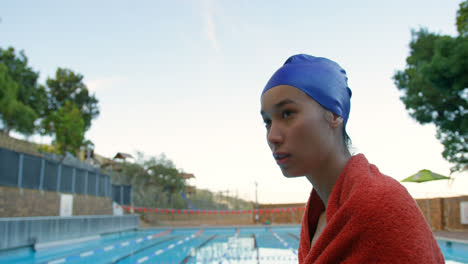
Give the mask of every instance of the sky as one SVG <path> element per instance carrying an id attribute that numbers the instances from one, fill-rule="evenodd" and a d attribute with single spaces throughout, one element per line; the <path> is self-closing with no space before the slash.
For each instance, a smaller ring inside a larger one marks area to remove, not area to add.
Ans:
<path id="1" fill-rule="evenodd" d="M 439 34 L 456 35 L 455 18 L 460 1 L 449 0 L 339 1 L 245 1 L 199 1 L 195 0 L 153 1 L 12 1 L 0 0 L 0 47 L 24 50 L 31 66 L 40 73 L 40 83 L 53 76 L 58 67 L 68 68 L 83 75 L 87 86 L 99 100 L 100 113 L 85 136 L 95 144 L 95 153 L 112 158 L 118 151 L 133 154 L 140 151 L 151 157 L 163 153 L 181 170 L 195 175 L 194 184 L 199 188 L 225 192 L 249 200 L 255 200 L 256 184 L 259 203 L 305 203 L 313 186 L 303 177 L 291 179 L 284 177 L 275 162 L 267 145 L 265 128 L 260 115 L 260 93 L 271 75 L 292 55 L 302 53 L 329 58 L 339 63 L 348 72 L 349 86 L 353 92 L 347 130 L 353 142 L 352 153 L 362 153 L 385 174 L 399 181 L 425 168 L 448 176 L 451 165 L 441 157 L 443 147 L 435 137 L 436 130 L 433 125 L 420 125 L 408 116 L 392 77 L 396 71 L 404 69 L 412 30 L 424 27 Z M 415 198 L 468 194 L 468 176 L 464 173 L 450 182 L 408 183 L 403 184 Z M 29 138 L 39 143 L 47 143 L 47 138 L 36 136 Z"/>

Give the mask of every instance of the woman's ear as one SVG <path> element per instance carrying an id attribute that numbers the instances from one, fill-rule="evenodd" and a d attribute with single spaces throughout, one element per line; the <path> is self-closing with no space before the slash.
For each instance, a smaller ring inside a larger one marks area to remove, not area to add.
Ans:
<path id="1" fill-rule="evenodd" d="M 326 114 L 326 118 L 332 128 L 336 128 L 343 124 L 343 120 L 344 121 L 342 117 L 332 112 L 327 110 L 325 116 Z"/>

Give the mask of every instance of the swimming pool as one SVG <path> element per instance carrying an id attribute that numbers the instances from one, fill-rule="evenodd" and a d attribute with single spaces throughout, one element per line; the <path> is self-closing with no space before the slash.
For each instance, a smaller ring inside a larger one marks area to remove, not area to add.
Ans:
<path id="1" fill-rule="evenodd" d="M 31 249 L 11 252 L 0 257 L 0 263 L 47 263 L 51 264 L 68 263 L 257 263 L 297 263 L 297 249 L 299 242 L 300 226 L 280 226 L 266 227 L 229 227 L 179 228 L 175 229 L 165 228 L 147 229 L 106 235 L 95 241 L 80 243 L 68 246 L 35 252 Z"/>
<path id="2" fill-rule="evenodd" d="M 262 264 L 285 263 L 297 263 L 297 251 L 300 233 L 300 225 L 293 226 L 225 227 L 158 228 L 144 229 L 104 235 L 99 239 L 35 252 L 31 249 L 24 249 L 1 253 L 0 258 L 0 263 L 46 263 L 50 264 L 69 263 L 188 263 L 249 263 Z M 468 244 L 439 240 L 438 242 L 448 263 L 468 263 Z"/>
<path id="3" fill-rule="evenodd" d="M 441 239 L 437 241 L 445 258 L 447 264 L 448 263 L 468 263 L 468 244 L 466 243 L 457 242 L 449 240 L 443 240 Z"/>

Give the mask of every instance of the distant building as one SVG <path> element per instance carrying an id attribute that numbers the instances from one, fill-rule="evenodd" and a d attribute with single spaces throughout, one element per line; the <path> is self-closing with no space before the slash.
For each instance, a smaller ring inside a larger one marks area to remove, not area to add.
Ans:
<path id="1" fill-rule="evenodd" d="M 114 156 L 113 160 L 120 160 L 125 161 L 129 158 L 134 159 L 134 158 L 131 154 L 120 152 L 119 152 Z"/>
<path id="2" fill-rule="evenodd" d="M 195 193 L 196 192 L 196 188 L 195 186 L 188 183 L 190 180 L 195 178 L 196 177 L 192 174 L 188 173 L 184 173 L 181 175 L 183 179 L 184 179 L 186 183 L 185 187 L 185 192 L 187 195 L 191 195 Z"/>

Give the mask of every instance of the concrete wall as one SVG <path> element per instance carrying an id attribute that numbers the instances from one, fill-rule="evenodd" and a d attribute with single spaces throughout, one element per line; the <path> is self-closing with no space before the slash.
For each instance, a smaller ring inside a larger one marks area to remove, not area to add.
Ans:
<path id="1" fill-rule="evenodd" d="M 32 189 L 20 189 L 16 187 L 12 187 L 0 186 L 0 217 L 20 217 L 43 216 L 58 216 L 60 208 L 60 193 L 47 191 L 43 191 Z M 95 196 L 89 195 L 81 195 L 73 194 L 73 215 L 104 215 L 113 213 L 112 202 L 112 198 L 110 197 Z"/>
<path id="2" fill-rule="evenodd" d="M 13 218 L 0 218 L 0 249 L 7 249 L 28 246 L 38 243 L 44 243 L 48 242 L 73 239 L 99 235 L 104 233 L 121 231 L 130 229 L 139 228 L 139 223 L 138 216 L 134 215 L 127 215 L 125 216 L 85 216 L 63 217 L 35 217 Z"/>
<path id="3" fill-rule="evenodd" d="M 113 214 L 112 201 L 111 197 L 94 196 L 88 195 L 89 196 L 83 195 L 74 195 L 73 208 L 73 215 L 107 215 L 105 214 L 111 215 Z"/>
<path id="4" fill-rule="evenodd" d="M 220 215 L 220 214 L 215 215 L 211 214 L 176 214 L 154 213 L 142 213 L 141 215 L 142 225 L 153 226 L 199 226 L 208 225 L 213 226 L 236 225 L 253 225 L 251 214 L 224 214 Z"/>

